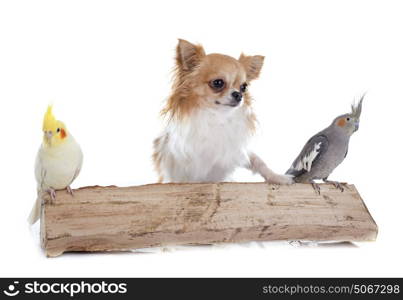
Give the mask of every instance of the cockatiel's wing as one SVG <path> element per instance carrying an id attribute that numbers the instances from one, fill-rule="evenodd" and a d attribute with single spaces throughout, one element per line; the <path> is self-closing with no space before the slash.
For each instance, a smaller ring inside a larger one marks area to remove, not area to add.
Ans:
<path id="1" fill-rule="evenodd" d="M 40 153 L 41 149 L 40 149 L 37 155 L 35 163 L 35 176 L 37 184 L 37 190 L 39 191 L 43 189 L 45 185 L 44 180 L 46 176 L 46 171 L 43 167 L 42 161 L 41 160 Z"/>
<path id="2" fill-rule="evenodd" d="M 80 159 L 77 167 L 72 179 L 70 184 L 75 180 L 80 173 L 82 166 L 83 161 L 83 157 L 82 152 L 80 158 Z"/>
<path id="3" fill-rule="evenodd" d="M 327 151 L 329 143 L 327 137 L 324 135 L 316 135 L 310 139 L 306 144 L 299 155 L 295 160 L 290 168 L 286 173 L 295 177 L 301 176 L 303 174 L 311 171 L 312 168 L 321 156 Z"/>

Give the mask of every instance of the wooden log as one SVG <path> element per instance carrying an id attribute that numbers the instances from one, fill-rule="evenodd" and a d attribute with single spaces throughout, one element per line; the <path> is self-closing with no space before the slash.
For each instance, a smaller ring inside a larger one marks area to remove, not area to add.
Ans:
<path id="1" fill-rule="evenodd" d="M 317 195 L 309 184 L 297 184 L 289 186 L 269 185 L 265 183 L 208 183 L 206 184 L 155 184 L 131 187 L 86 187 L 75 190 L 73 197 L 65 191 L 58 191 L 54 202 L 45 194 L 42 207 L 41 228 L 42 245 L 48 256 L 56 256 L 69 251 L 124 251 L 139 248 L 159 246 L 187 244 L 204 244 L 229 242 L 284 240 L 343 241 L 368 241 L 375 240 L 377 235 L 377 226 L 356 189 L 353 185 L 346 185 L 345 191 L 341 192 L 330 185 L 321 184 L 321 195 Z"/>

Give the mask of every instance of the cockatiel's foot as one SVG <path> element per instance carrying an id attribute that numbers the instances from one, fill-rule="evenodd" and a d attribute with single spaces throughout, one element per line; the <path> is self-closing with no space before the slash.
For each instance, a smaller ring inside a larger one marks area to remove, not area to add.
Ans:
<path id="1" fill-rule="evenodd" d="M 54 189 L 50 188 L 45 191 L 48 193 L 49 193 L 51 200 L 52 204 L 56 199 L 56 191 Z"/>
<path id="2" fill-rule="evenodd" d="M 333 181 L 327 180 L 325 178 L 324 182 L 327 183 L 331 184 L 337 188 L 335 189 L 339 189 L 342 192 L 344 192 L 344 188 L 341 183 L 337 181 Z"/>
<path id="3" fill-rule="evenodd" d="M 68 193 L 72 196 L 74 196 L 73 190 L 72 190 L 70 186 L 67 186 L 66 189 Z"/>
<path id="4" fill-rule="evenodd" d="M 321 191 L 319 184 L 315 183 L 317 182 L 311 181 L 310 182 L 313 188 L 318 195 L 321 195 L 320 189 Z"/>

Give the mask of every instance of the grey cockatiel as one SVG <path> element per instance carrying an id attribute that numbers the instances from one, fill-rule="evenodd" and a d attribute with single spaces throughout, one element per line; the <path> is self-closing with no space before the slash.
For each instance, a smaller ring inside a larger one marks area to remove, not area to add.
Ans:
<path id="1" fill-rule="evenodd" d="M 342 115 L 334 119 L 330 126 L 310 138 L 286 174 L 294 176 L 295 183 L 311 183 L 316 191 L 320 194 L 320 187 L 313 181 L 319 179 L 332 184 L 342 191 L 344 190 L 339 182 L 326 180 L 328 177 L 339 164 L 344 160 L 347 155 L 350 137 L 354 132 L 358 130 L 364 94 L 357 105 L 352 105 L 352 109 L 351 113 Z"/>

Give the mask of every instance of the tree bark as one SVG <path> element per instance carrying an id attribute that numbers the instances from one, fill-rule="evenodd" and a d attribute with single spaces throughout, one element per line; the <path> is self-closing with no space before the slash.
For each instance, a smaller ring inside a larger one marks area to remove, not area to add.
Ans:
<path id="1" fill-rule="evenodd" d="M 42 244 L 48 256 L 58 256 L 64 252 L 77 251 L 127 251 L 133 249 L 160 246 L 187 244 L 205 244 L 231 242 L 282 240 L 343 241 L 368 241 L 375 240 L 377 235 L 377 226 L 356 189 L 353 185 L 346 185 L 345 191 L 341 192 L 328 184 L 321 184 L 321 195 L 317 195 L 310 184 L 297 184 L 289 186 L 269 185 L 265 183 L 207 183 L 203 184 L 155 184 L 131 187 L 86 187 L 74 190 L 74 196 L 69 195 L 66 191 L 57 191 L 56 200 L 52 202 L 47 194 L 43 198 L 41 224 L 41 236 Z"/>

